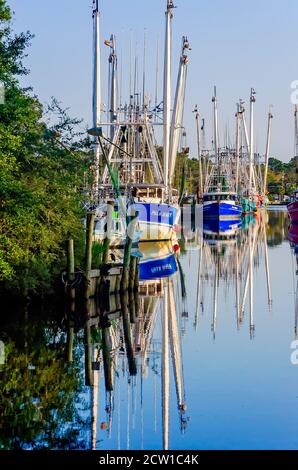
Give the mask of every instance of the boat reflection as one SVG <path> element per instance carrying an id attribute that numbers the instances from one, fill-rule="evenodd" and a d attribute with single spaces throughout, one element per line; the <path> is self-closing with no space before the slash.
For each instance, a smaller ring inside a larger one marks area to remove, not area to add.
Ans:
<path id="1" fill-rule="evenodd" d="M 259 261 L 261 247 L 263 246 L 269 309 L 271 307 L 272 299 L 267 241 L 267 230 L 268 216 L 264 211 L 259 217 L 247 216 L 240 222 L 230 221 L 222 221 L 221 225 L 208 223 L 204 223 L 202 232 L 198 234 L 199 246 L 199 253 L 196 310 L 194 326 L 197 331 L 199 324 L 200 313 L 203 314 L 211 309 L 212 320 L 211 329 L 215 340 L 218 321 L 219 290 L 222 288 L 224 296 L 223 302 L 226 302 L 226 294 L 233 285 L 236 310 L 236 324 L 239 329 L 243 323 L 244 315 L 248 303 L 250 335 L 254 336 L 255 329 L 254 306 L 254 271 Z M 221 309 L 225 306 L 221 302 Z"/>
<path id="2" fill-rule="evenodd" d="M 140 272 L 140 280 L 143 281 L 166 278 L 171 276 L 177 272 L 177 263 L 175 254 L 179 249 L 178 243 L 174 241 L 166 243 L 158 242 L 152 242 L 140 243 L 139 247 L 142 257 L 139 264 Z"/>
<path id="3" fill-rule="evenodd" d="M 141 447 L 144 447 L 144 413 L 148 413 L 145 408 L 151 409 L 152 401 L 147 402 L 143 395 L 143 381 L 149 376 L 153 377 L 154 413 L 152 417 L 152 427 L 157 433 L 158 423 L 158 404 L 161 403 L 162 449 L 169 449 L 169 426 L 171 410 L 171 373 L 174 378 L 176 393 L 177 411 L 181 432 L 184 432 L 188 419 L 186 415 L 186 400 L 183 376 L 181 333 L 181 300 L 177 262 L 175 255 L 179 246 L 175 243 L 147 243 L 139 245 L 141 256 L 139 265 L 140 277 L 138 290 L 124 294 L 116 292 L 111 294 L 106 306 L 90 305 L 89 318 L 92 309 L 97 323 L 93 323 L 94 331 L 100 331 L 100 342 L 92 344 L 89 355 L 85 353 L 85 370 L 93 369 L 93 377 L 91 383 L 86 380 L 86 384 L 92 385 L 92 449 L 98 448 L 104 435 L 113 440 L 117 434 L 117 449 L 131 448 L 131 434 L 135 434 L 138 422 L 140 429 Z M 121 255 L 121 250 L 113 250 L 113 257 L 116 261 Z M 126 411 L 125 424 L 121 413 L 125 402 Z M 106 404 L 102 406 L 101 394 L 106 393 Z M 158 398 L 157 385 L 160 381 L 160 390 L 161 402 Z M 102 383 L 104 377 L 104 390 Z"/>
<path id="4" fill-rule="evenodd" d="M 295 290 L 294 294 L 295 300 L 295 329 L 294 327 L 295 335 L 295 339 L 297 339 L 298 337 L 298 224 L 292 222 L 289 228 L 288 233 L 288 238 L 291 247 L 294 260 L 293 266 L 295 266 L 294 271 L 295 269 L 295 274 L 297 278 L 296 284 L 294 288 Z"/>

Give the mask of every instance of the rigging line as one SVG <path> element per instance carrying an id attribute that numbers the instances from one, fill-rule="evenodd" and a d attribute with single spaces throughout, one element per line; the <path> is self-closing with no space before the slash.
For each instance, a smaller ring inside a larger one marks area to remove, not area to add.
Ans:
<path id="1" fill-rule="evenodd" d="M 116 144 L 108 138 L 103 135 L 102 134 L 101 138 L 106 141 L 111 145 L 113 146 L 128 156 L 128 157 L 133 158 L 132 155 L 131 155 L 122 148 Z"/>

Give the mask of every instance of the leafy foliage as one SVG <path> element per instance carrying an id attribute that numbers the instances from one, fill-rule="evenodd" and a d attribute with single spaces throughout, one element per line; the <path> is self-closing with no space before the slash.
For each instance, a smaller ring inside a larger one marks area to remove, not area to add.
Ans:
<path id="1" fill-rule="evenodd" d="M 83 242 L 82 211 L 83 192 L 82 192 L 86 169 L 90 167 L 91 159 L 87 140 L 83 138 L 82 131 L 77 131 L 80 121 L 68 116 L 68 112 L 54 99 L 44 112 L 42 105 L 30 90 L 22 90 L 17 80 L 17 76 L 28 72 L 21 64 L 25 54 L 25 49 L 32 37 L 29 33 L 13 36 L 11 30 L 11 13 L 4 0 L 0 0 L 0 80 L 5 84 L 5 103 L 0 106 L 0 266 L 0 280 L 3 286 L 16 289 L 21 292 L 36 291 L 48 286 L 54 272 L 59 271 L 64 263 L 64 245 L 67 238 L 74 238 L 80 247 Z"/>
<path id="2" fill-rule="evenodd" d="M 291 194 L 295 190 L 296 186 L 296 163 L 295 158 L 292 158 L 289 163 L 285 163 L 275 158 L 269 158 L 268 184 L 269 196 L 272 195 L 284 196 L 286 194 Z"/>

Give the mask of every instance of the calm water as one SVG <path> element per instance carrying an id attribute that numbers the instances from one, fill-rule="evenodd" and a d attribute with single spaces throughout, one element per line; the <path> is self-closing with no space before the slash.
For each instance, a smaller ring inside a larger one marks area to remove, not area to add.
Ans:
<path id="1" fill-rule="evenodd" d="M 1 415 L 0 444 L 2 448 L 30 448 L 47 446 L 51 448 L 148 449 L 298 449 L 298 437 L 295 432 L 298 418 L 298 367 L 291 363 L 291 343 L 295 340 L 296 258 L 288 240 L 288 218 L 285 212 L 270 211 L 262 220 L 246 220 L 240 232 L 230 232 L 228 237 L 217 242 L 208 230 L 190 234 L 183 244 L 180 258 L 181 268 L 171 278 L 140 283 L 139 314 L 135 322 L 124 327 L 116 300 L 111 299 L 109 308 L 113 315 L 99 328 L 94 305 L 89 305 L 93 318 L 86 329 L 85 316 L 69 318 L 61 310 L 46 311 L 38 321 L 34 315 L 28 312 L 2 326 L 0 338 L 5 345 L 5 363 L 0 368 L 0 411 Z M 91 351 L 93 366 L 93 386 L 86 386 L 85 353 Z M 69 348 L 73 332 L 74 338 L 72 363 Z"/>

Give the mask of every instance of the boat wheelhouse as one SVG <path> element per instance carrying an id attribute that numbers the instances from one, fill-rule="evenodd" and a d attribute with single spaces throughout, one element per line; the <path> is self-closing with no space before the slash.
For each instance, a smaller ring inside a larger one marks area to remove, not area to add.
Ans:
<path id="1" fill-rule="evenodd" d="M 237 194 L 228 192 L 211 192 L 203 195 L 203 208 L 204 218 L 228 218 L 226 219 L 234 218 L 238 218 L 242 215 L 242 210 L 241 206 L 237 204 Z"/>

